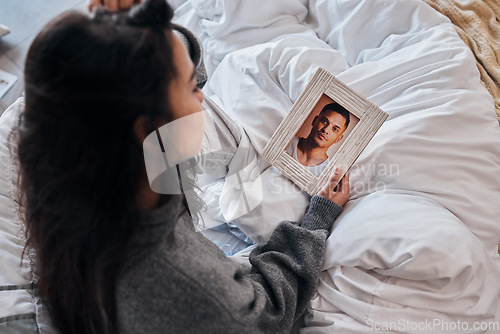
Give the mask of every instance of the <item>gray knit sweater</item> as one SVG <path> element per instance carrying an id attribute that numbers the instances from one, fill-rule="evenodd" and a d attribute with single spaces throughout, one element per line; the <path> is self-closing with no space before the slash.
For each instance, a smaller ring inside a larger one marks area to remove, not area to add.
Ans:
<path id="1" fill-rule="evenodd" d="M 274 232 L 268 242 L 257 247 L 250 255 L 251 269 L 228 258 L 210 241 L 194 230 L 192 223 L 186 219 L 178 219 L 182 210 L 178 200 L 171 200 L 167 205 L 143 215 L 141 231 L 133 241 L 123 275 L 118 282 L 117 293 L 118 320 L 121 333 L 190 333 L 287 333 L 296 319 L 305 309 L 315 290 L 323 260 L 327 232 L 341 211 L 341 207 L 321 196 L 313 196 L 308 210 L 300 226 L 289 222 L 282 222 Z"/>

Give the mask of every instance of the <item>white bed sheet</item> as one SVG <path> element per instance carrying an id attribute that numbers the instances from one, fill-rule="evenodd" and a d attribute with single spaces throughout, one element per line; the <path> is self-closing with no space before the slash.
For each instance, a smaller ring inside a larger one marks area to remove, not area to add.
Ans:
<path id="1" fill-rule="evenodd" d="M 500 209 L 497 204 L 500 194 L 500 133 L 492 99 L 480 82 L 473 55 L 459 38 L 449 20 L 418 0 L 274 0 L 191 0 L 178 7 L 176 21 L 194 30 L 202 40 L 210 79 L 205 92 L 214 95 L 230 118 L 242 128 L 241 135 L 259 153 L 319 65 L 326 69 L 388 113 L 389 118 L 351 169 L 351 199 L 335 224 L 328 242 L 324 269 L 315 298 L 311 302 L 302 332 L 372 333 L 376 326 L 390 325 L 393 332 L 418 333 L 426 322 L 441 323 L 440 332 L 455 332 L 457 324 L 466 323 L 471 330 L 476 322 L 493 330 L 499 320 L 499 257 L 496 250 L 500 239 Z M 300 220 L 309 198 L 272 167 L 251 155 L 251 159 L 243 155 L 229 162 L 229 169 L 235 165 L 248 167 L 239 176 L 249 187 L 239 186 L 233 181 L 222 178 L 218 200 L 221 208 L 219 219 L 233 222 L 258 243 L 264 241 L 282 219 Z M 257 203 L 248 213 L 243 204 L 243 197 Z"/>

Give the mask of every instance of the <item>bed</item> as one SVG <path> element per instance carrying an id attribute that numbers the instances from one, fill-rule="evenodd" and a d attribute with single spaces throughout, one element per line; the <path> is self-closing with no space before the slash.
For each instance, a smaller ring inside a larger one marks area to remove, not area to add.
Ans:
<path id="1" fill-rule="evenodd" d="M 204 232 L 222 247 L 238 244 L 231 252 L 240 261 L 253 243 L 264 243 L 281 220 L 300 221 L 310 198 L 260 156 L 265 145 L 318 67 L 324 68 L 390 115 L 351 169 L 351 198 L 335 223 L 327 242 L 326 258 L 316 294 L 303 318 L 293 330 L 302 333 L 444 333 L 451 332 L 500 333 L 500 258 L 498 251 L 500 234 L 500 129 L 495 108 L 499 109 L 497 68 L 487 56 L 483 62 L 479 54 L 486 49 L 469 47 L 489 41 L 472 39 L 466 44 L 460 37 L 469 36 L 465 28 L 461 33 L 446 15 L 444 1 L 435 1 L 401 0 L 182 0 L 170 2 L 176 7 L 174 22 L 193 30 L 202 43 L 209 80 L 204 89 L 209 124 L 200 160 L 198 183 L 208 208 L 203 214 L 207 227 L 217 226 Z M 14 199 L 12 172 L 14 168 L 10 144 L 1 147 L 2 175 L 1 199 L 3 263 L 9 263 L 0 273 L 0 326 L 37 326 L 41 332 L 49 332 L 43 313 L 30 292 L 32 279 L 29 257 L 18 267 L 23 241 Z M 22 106 L 21 99 L 4 113 L 0 122 L 4 144 Z M 493 40 L 498 41 L 500 8 L 492 1 L 476 1 L 490 9 Z M 466 1 L 456 1 L 467 11 Z M 493 44 L 493 56 L 499 49 Z"/>
<path id="2" fill-rule="evenodd" d="M 227 178 L 220 168 L 205 186 L 217 212 L 210 212 L 210 219 L 234 224 L 258 244 L 265 241 L 281 219 L 300 220 L 309 198 L 259 156 L 267 142 L 318 67 L 323 67 L 389 114 L 388 119 L 351 169 L 351 198 L 332 230 L 317 293 L 310 304 L 301 333 L 335 332 L 346 333 L 367 333 L 379 330 L 404 333 L 473 331 L 499 333 L 499 264 L 498 245 L 500 241 L 500 130 L 495 109 L 498 104 L 498 82 L 492 62 L 482 61 L 477 52 L 489 50 L 468 47 L 457 33 L 457 25 L 434 9 L 453 12 L 441 2 L 407 1 L 360 0 L 356 1 L 298 0 L 211 1 L 191 0 L 178 5 L 175 21 L 195 31 L 202 42 L 209 79 L 205 92 L 224 111 L 240 130 L 228 152 L 235 152 L 242 145 L 242 152 L 227 163 Z M 498 43 L 498 6 L 491 2 L 477 2 L 492 29 Z M 474 6 L 461 1 L 462 13 L 473 12 Z M 468 30 L 464 24 L 461 35 Z M 214 172 L 211 165 L 206 174 Z"/>

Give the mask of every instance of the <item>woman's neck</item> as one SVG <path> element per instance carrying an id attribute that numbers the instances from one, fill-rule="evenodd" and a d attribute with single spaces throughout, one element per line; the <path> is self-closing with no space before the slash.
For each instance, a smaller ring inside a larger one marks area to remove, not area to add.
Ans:
<path id="1" fill-rule="evenodd" d="M 136 200 L 137 208 L 140 211 L 144 211 L 151 210 L 156 208 L 160 205 L 160 201 L 161 195 L 153 191 L 150 186 L 148 180 L 143 180 L 139 189 Z"/>

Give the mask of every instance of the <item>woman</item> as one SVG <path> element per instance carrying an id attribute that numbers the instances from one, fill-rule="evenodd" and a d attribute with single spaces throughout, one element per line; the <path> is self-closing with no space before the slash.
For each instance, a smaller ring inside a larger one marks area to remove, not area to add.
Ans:
<path id="1" fill-rule="evenodd" d="M 37 290 L 48 309 L 55 327 L 62 333 L 227 333 L 288 332 L 314 293 L 322 263 L 327 231 L 349 197 L 348 179 L 343 180 L 338 193 L 332 188 L 339 180 L 339 170 L 317 196 L 312 198 L 310 207 L 300 226 L 287 222 L 281 223 L 267 243 L 258 247 L 250 256 L 251 269 L 230 261 L 215 245 L 193 230 L 182 196 L 161 196 L 150 189 L 146 173 L 142 145 L 147 135 L 168 122 L 200 111 L 203 97 L 193 77 L 193 65 L 183 45 L 171 30 L 172 10 L 164 0 L 151 0 L 124 13 L 110 15 L 101 11 L 92 19 L 77 13 L 65 14 L 55 19 L 40 32 L 29 50 L 25 68 L 26 108 L 20 124 L 18 151 L 21 169 L 21 188 L 25 206 L 28 243 L 36 251 L 39 279 Z"/>

